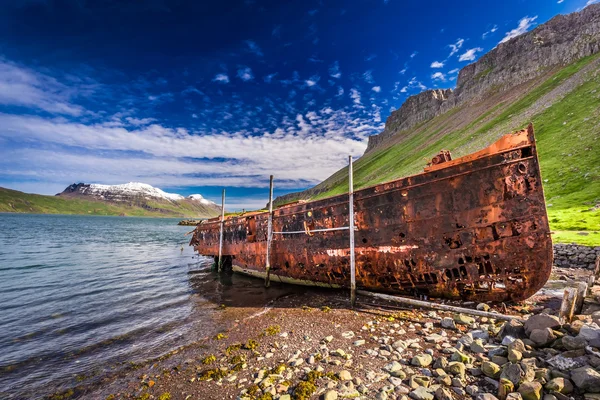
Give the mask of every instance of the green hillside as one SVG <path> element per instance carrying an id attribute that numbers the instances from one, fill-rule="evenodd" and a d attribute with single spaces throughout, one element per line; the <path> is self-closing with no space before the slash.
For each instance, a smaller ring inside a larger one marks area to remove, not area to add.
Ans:
<path id="1" fill-rule="evenodd" d="M 368 152 L 354 163 L 355 188 L 360 188 L 418 173 L 440 149 L 450 150 L 455 158 L 486 147 L 503 134 L 523 128 L 531 121 L 534 123 L 544 187 L 554 242 L 573 242 L 600 246 L 600 57 L 597 53 L 566 67 L 546 71 L 540 78 L 505 92 L 492 93 L 479 103 L 459 106 L 408 131 L 398 132 L 387 142 Z M 297 198 L 322 198 L 348 192 L 347 168 L 344 168 L 314 188 L 297 194 Z"/>
<path id="2" fill-rule="evenodd" d="M 195 218 L 212 217 L 218 214 L 213 211 L 206 212 L 198 209 L 198 206 L 185 202 L 179 202 L 175 204 L 170 204 L 166 202 L 155 202 L 149 201 L 138 206 L 103 202 L 72 198 L 29 194 L 0 187 L 0 212 L 27 213 L 54 214 L 106 215 L 119 216 L 119 215 L 130 216 L 171 217 L 191 217 Z"/>

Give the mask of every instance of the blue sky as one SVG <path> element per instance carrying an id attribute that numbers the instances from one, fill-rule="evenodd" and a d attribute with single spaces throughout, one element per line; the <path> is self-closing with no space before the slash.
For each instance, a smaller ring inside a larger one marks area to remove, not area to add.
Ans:
<path id="1" fill-rule="evenodd" d="M 239 1 L 18 1 L 3 1 L 0 16 L 0 186 L 41 194 L 55 194 L 74 182 L 115 184 L 138 180 L 180 194 L 200 193 L 211 200 L 220 201 L 220 189 L 227 187 L 230 209 L 259 207 L 266 204 L 269 174 L 275 174 L 277 195 L 313 186 L 346 164 L 348 154 L 358 157 L 364 152 L 368 136 L 382 131 L 385 119 L 411 95 L 426 89 L 455 87 L 458 71 L 504 40 L 527 31 L 557 15 L 573 12 L 596 0 L 506 0 L 501 2 L 467 1 L 458 2 L 434 1 L 407 2 L 398 0 L 285 2 L 253 0 Z"/>

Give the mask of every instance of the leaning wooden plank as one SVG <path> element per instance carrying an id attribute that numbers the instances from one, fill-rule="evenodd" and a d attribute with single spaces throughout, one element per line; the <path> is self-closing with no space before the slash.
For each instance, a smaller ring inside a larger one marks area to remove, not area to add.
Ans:
<path id="1" fill-rule="evenodd" d="M 521 320 L 520 316 L 513 316 L 496 313 L 477 310 L 443 304 L 434 303 L 425 301 L 390 295 L 371 292 L 362 290 L 356 291 L 360 295 L 386 300 L 408 305 L 445 311 L 455 312 L 472 315 L 483 317 L 493 318 L 501 320 Z"/>

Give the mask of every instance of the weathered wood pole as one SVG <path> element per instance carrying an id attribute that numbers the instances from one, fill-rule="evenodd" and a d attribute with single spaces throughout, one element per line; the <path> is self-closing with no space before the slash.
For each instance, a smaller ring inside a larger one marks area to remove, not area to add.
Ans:
<path id="1" fill-rule="evenodd" d="M 565 288 L 563 298 L 559 312 L 559 316 L 560 320 L 564 323 L 571 322 L 574 313 L 577 294 L 577 289 L 570 287 Z"/>
<path id="2" fill-rule="evenodd" d="M 419 300 L 396 296 L 360 290 L 357 292 L 362 296 L 366 296 L 390 301 L 414 307 L 419 307 L 452 312 L 468 314 L 483 317 L 493 318 L 507 321 L 514 320 L 523 320 L 518 316 L 514 316 L 465 308 Z"/>
<path id="3" fill-rule="evenodd" d="M 222 192 L 222 208 L 220 226 L 219 248 L 218 261 L 218 272 L 222 272 L 222 254 L 223 242 L 224 220 L 224 216 L 225 210 L 224 206 L 225 202 L 225 189 L 223 189 Z"/>
<path id="4" fill-rule="evenodd" d="M 355 253 L 354 223 L 354 204 L 353 181 L 353 162 L 351 154 L 349 157 L 349 220 L 350 256 L 351 282 L 350 286 L 351 292 L 351 306 L 354 307 L 356 300 L 356 286 Z"/>
<path id="5" fill-rule="evenodd" d="M 265 287 L 270 287 L 270 254 L 273 232 L 273 175 L 270 175 L 269 204 L 268 224 L 267 229 L 268 230 L 267 235 L 266 263 L 266 268 Z"/>

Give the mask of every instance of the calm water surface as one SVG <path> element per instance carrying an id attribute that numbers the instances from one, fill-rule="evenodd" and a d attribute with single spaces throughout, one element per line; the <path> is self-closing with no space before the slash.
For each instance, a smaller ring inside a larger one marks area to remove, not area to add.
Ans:
<path id="1" fill-rule="evenodd" d="M 0 214 L 0 398 L 39 398 L 56 390 L 100 378 L 108 372 L 123 367 L 124 363 L 147 360 L 216 332 L 219 328 L 209 319 L 217 305 L 243 299 L 244 304 L 260 305 L 292 288 L 282 288 L 266 291 L 260 281 L 236 276 L 224 280 L 211 271 L 212 260 L 194 255 L 183 234 L 193 228 L 177 226 L 174 219 Z"/>

